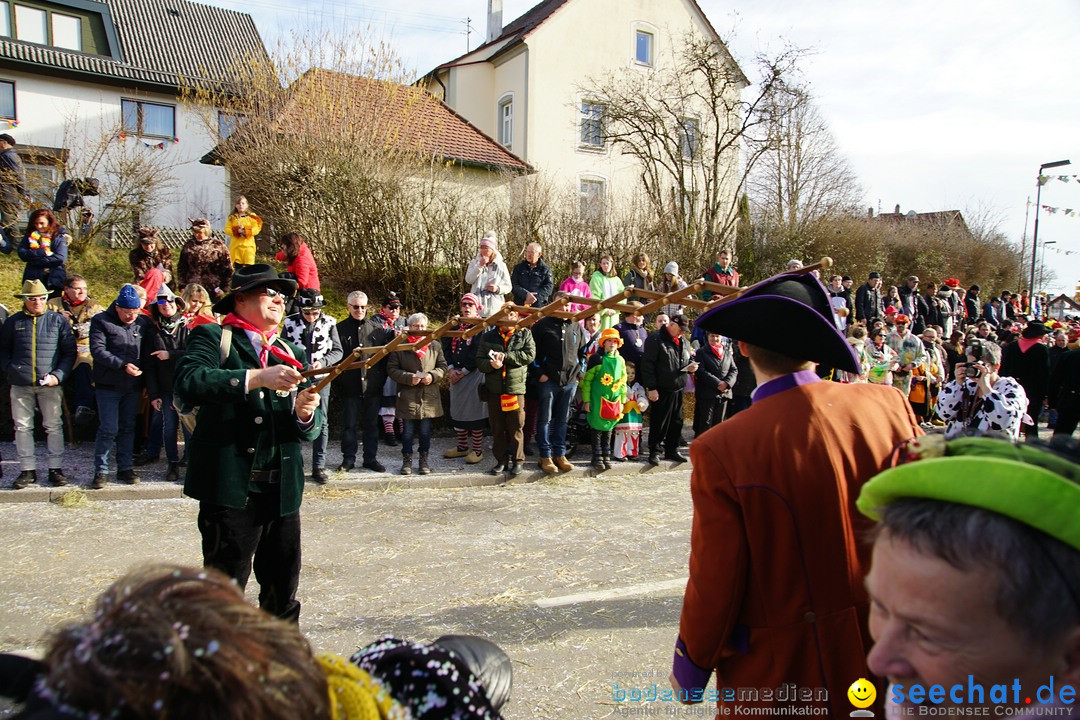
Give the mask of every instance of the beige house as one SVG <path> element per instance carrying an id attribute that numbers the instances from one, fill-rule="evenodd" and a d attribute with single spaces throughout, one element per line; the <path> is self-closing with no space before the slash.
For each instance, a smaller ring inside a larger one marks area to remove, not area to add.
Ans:
<path id="1" fill-rule="evenodd" d="M 501 0 L 488 0 L 488 41 L 469 53 L 438 66 L 417 83 L 562 188 L 580 193 L 583 217 L 615 198 L 641 189 L 641 168 L 639 160 L 616 149 L 605 135 L 605 107 L 586 90 L 593 81 L 620 73 L 655 73 L 673 67 L 677 51 L 689 32 L 719 42 L 717 33 L 695 0 L 545 0 L 503 27 Z M 688 103 L 683 116 L 672 122 L 671 135 L 681 135 L 687 154 L 700 142 L 701 120 L 709 109 Z M 720 44 L 721 56 L 745 82 L 735 62 Z"/>

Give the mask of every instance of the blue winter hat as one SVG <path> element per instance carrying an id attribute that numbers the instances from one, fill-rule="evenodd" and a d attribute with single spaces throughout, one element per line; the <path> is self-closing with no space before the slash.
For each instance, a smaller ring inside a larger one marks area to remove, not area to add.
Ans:
<path id="1" fill-rule="evenodd" d="M 134 285 L 126 284 L 121 289 L 115 301 L 116 307 L 127 309 L 140 309 L 142 306 L 142 301 L 135 289 Z"/>

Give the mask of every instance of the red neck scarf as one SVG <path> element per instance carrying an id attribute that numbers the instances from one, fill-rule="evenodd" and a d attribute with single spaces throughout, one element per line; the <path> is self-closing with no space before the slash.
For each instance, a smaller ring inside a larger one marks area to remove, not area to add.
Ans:
<path id="1" fill-rule="evenodd" d="M 710 350 L 713 352 L 718 359 L 722 359 L 723 355 L 722 346 L 718 345 L 709 345 Z"/>
<path id="2" fill-rule="evenodd" d="M 283 350 L 272 343 L 278 332 L 265 333 L 259 330 L 249 322 L 230 312 L 220 323 L 224 326 L 235 327 L 239 329 L 256 333 L 263 341 L 259 354 L 260 365 L 264 368 L 268 366 L 268 355 L 273 354 L 278 360 L 299 370 L 303 370 L 303 365 Z"/>
<path id="3" fill-rule="evenodd" d="M 430 346 L 430 344 L 414 350 L 419 360 L 423 361 L 424 358 Z M 406 337 L 410 344 L 418 342 L 422 340 L 425 336 L 414 336 L 410 335 Z"/>

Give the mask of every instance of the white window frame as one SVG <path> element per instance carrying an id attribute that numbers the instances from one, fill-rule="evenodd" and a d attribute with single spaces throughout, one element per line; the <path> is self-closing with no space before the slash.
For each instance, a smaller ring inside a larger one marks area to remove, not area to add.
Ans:
<path id="1" fill-rule="evenodd" d="M 578 176 L 579 208 L 579 217 L 580 221 L 587 224 L 598 225 L 605 222 L 608 202 L 608 179 L 604 176 L 593 174 L 584 174 Z M 594 194 L 587 191 L 587 187 L 594 188 L 599 188 L 599 193 Z"/>
<path id="2" fill-rule="evenodd" d="M 43 45 L 47 45 L 49 40 L 48 13 L 44 9 L 23 5 L 15 4 L 15 37 L 20 41 Z M 40 23 L 41 39 L 32 39 L 24 34 L 24 25 L 27 30 L 32 24 L 36 30 L 38 13 L 40 16 Z M 30 21 L 31 13 L 35 19 L 34 23 Z"/>
<path id="3" fill-rule="evenodd" d="M 603 104 L 589 98 L 582 98 L 578 106 L 579 110 L 578 134 L 579 148 L 595 152 L 603 152 L 606 147 L 606 140 L 604 130 L 606 112 Z M 598 122 L 598 143 L 591 140 L 594 134 L 592 125 Z M 587 124 L 589 130 L 588 134 L 589 140 L 586 139 Z"/>
<path id="4" fill-rule="evenodd" d="M 630 35 L 630 64 L 639 68 L 650 69 L 654 68 L 656 61 L 657 43 L 659 36 L 658 28 L 650 23 L 642 21 L 631 22 Z M 647 61 L 643 61 L 638 58 L 638 38 L 641 33 L 649 36 L 649 56 Z"/>
<path id="5" fill-rule="evenodd" d="M 9 3 L 5 0 L 0 0 L 0 37 L 12 37 L 12 24 Z"/>
<path id="6" fill-rule="evenodd" d="M 701 148 L 701 123 L 699 118 L 695 117 L 685 117 L 680 120 L 678 131 L 678 138 L 680 149 L 680 154 L 684 159 L 692 162 L 700 156 Z M 687 131 L 688 127 L 693 127 L 694 131 L 692 135 Z"/>
<path id="7" fill-rule="evenodd" d="M 224 140 L 228 138 L 249 121 L 247 115 L 230 113 L 220 110 L 218 112 L 218 140 Z M 222 130 L 227 127 L 231 130 L 226 133 Z"/>
<path id="8" fill-rule="evenodd" d="M 177 123 L 176 106 L 166 103 L 121 97 L 121 125 L 125 133 L 144 137 L 163 138 L 171 140 L 177 137 Z M 168 135 L 144 132 L 143 109 L 147 105 L 157 106 L 168 108 L 172 111 L 172 125 L 173 135 Z M 125 122 L 124 113 L 125 103 L 135 103 L 137 116 L 135 129 L 130 127 Z"/>
<path id="9" fill-rule="evenodd" d="M 507 149 L 512 151 L 514 135 L 514 93 L 508 93 L 499 98 L 497 105 L 496 132 L 497 141 Z"/>
<path id="10" fill-rule="evenodd" d="M 53 12 L 51 15 L 51 21 L 52 45 L 58 48 L 80 52 L 82 52 L 82 19 L 76 16 Z M 68 45 L 62 45 L 58 42 L 57 21 L 58 19 L 62 21 L 75 21 L 75 27 L 74 46 Z"/>

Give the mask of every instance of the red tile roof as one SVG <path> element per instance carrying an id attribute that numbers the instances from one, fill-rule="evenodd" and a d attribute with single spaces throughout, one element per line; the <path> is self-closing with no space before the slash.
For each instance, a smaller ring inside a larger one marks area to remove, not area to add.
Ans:
<path id="1" fill-rule="evenodd" d="M 395 150 L 417 151 L 429 156 L 464 166 L 500 169 L 523 173 L 533 172 L 530 166 L 439 100 L 417 88 L 386 81 L 315 68 L 307 72 L 293 83 L 282 109 L 274 116 L 281 133 L 303 137 L 317 124 L 320 133 L 330 126 L 340 130 L 340 142 L 376 140 Z M 311 108 L 326 108 L 316 117 L 312 117 Z M 213 150 L 203 161 L 215 161 Z"/>

